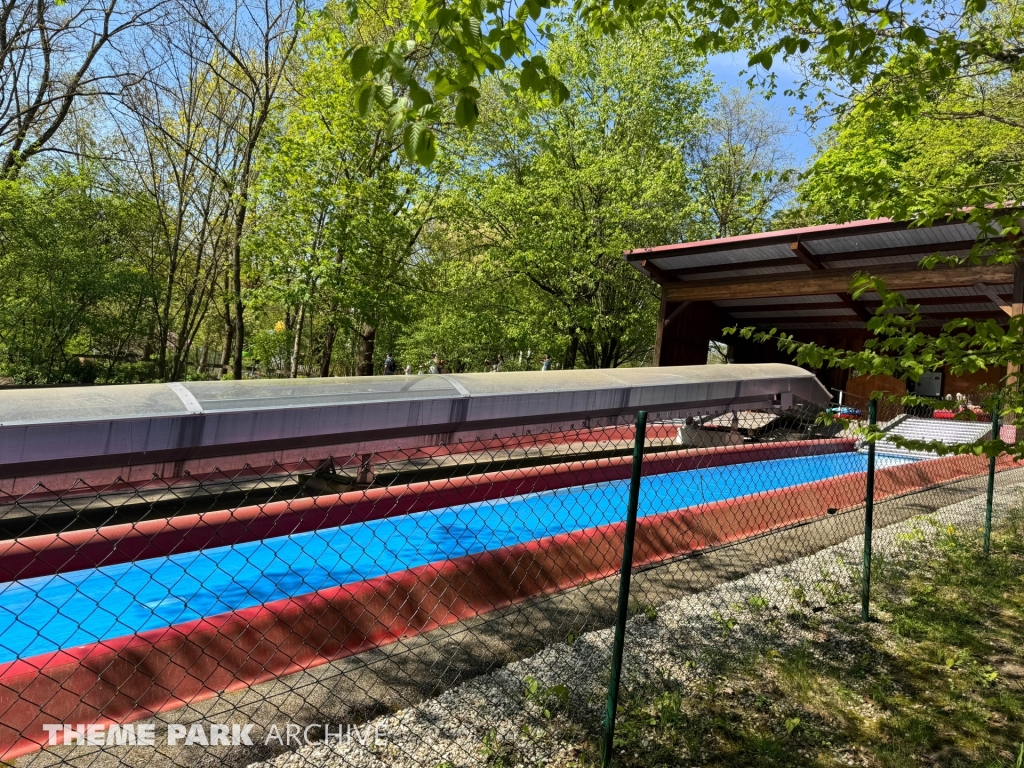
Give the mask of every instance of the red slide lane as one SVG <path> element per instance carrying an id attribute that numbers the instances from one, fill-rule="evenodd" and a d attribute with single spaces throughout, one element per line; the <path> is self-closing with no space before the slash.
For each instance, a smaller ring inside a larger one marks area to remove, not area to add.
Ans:
<path id="1" fill-rule="evenodd" d="M 619 566 L 624 526 L 623 522 L 424 566 L 357 583 L 162 629 L 0 665 L 0 758 L 9 760 L 35 750 L 46 741 L 43 723 L 124 723 L 341 658 L 548 593 L 614 574 Z M 640 519 L 636 535 L 637 565 L 744 538 L 824 515 L 827 507 L 848 508 L 863 501 L 864 473 L 859 473 Z M 877 500 L 987 471 L 987 460 L 979 457 L 951 457 L 879 470 L 876 476 Z M 999 459 L 999 468 L 1015 466 L 1010 458 Z"/>
<path id="2" fill-rule="evenodd" d="M 252 541 L 427 510 L 597 482 L 625 479 L 630 477 L 632 456 L 626 456 L 535 467 L 277 502 L 234 509 L 16 539 L 0 543 L 0 582 L 85 569 Z M 644 475 L 755 461 L 851 451 L 855 443 L 850 438 L 824 441 L 754 444 L 697 450 L 693 449 L 654 454 L 644 460 Z"/>

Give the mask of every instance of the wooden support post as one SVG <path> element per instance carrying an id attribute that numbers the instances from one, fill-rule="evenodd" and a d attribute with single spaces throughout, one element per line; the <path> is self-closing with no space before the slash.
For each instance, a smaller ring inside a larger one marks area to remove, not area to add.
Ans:
<path id="1" fill-rule="evenodd" d="M 1010 315 L 1011 318 L 1024 314 L 1024 270 L 1019 259 L 1013 266 L 1013 292 Z M 1017 385 L 1018 377 L 1015 375 L 1019 372 L 1020 366 L 1010 362 L 1007 367 L 1007 378 L 1006 383 L 1007 387 L 1013 387 Z"/>
<path id="2" fill-rule="evenodd" d="M 664 328 L 666 315 L 667 301 L 664 289 L 662 287 L 661 294 L 659 314 L 657 322 L 653 364 L 656 367 L 661 365 L 662 350 L 664 334 Z"/>

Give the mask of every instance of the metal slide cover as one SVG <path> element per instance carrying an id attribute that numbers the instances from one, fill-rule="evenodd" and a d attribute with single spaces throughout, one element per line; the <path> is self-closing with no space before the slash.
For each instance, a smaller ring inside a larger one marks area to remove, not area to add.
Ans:
<path id="1" fill-rule="evenodd" d="M 590 420 L 631 414 L 641 409 L 699 413 L 778 406 L 784 397 L 825 406 L 830 395 L 809 371 L 781 363 L 575 371 L 523 372 L 280 380 L 260 380 L 14 390 L 0 398 L 0 478 L 52 471 L 69 471 L 328 445 L 357 445 L 375 441 L 421 436 L 429 443 L 447 443 L 466 437 L 511 433 L 517 426 L 582 426 Z"/>

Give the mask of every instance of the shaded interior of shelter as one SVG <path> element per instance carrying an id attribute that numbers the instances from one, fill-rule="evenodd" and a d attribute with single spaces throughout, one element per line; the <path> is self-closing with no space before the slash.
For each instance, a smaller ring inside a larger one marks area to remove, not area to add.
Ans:
<path id="1" fill-rule="evenodd" d="M 865 325 L 882 303 L 878 293 L 868 292 L 854 300 L 848 292 L 849 280 L 858 270 L 875 274 L 919 307 L 921 332 L 935 332 L 952 319 L 992 320 L 1002 326 L 1024 309 L 1024 282 L 1019 265 L 940 265 L 929 271 L 918 266 L 921 259 L 932 254 L 962 257 L 969 255 L 979 235 L 978 225 L 957 219 L 941 220 L 929 227 L 913 227 L 908 223 L 880 219 L 780 231 L 644 249 L 625 254 L 628 261 L 663 287 L 654 363 L 660 366 L 703 364 L 708 360 L 709 344 L 721 342 L 731 363 L 792 362 L 792 357 L 772 344 L 723 335 L 723 328 L 736 326 L 785 332 L 800 341 L 859 352 L 872 334 Z M 997 386 L 1007 370 L 993 370 L 957 375 L 946 369 L 918 384 L 919 394 L 938 396 L 973 393 Z M 825 386 L 869 397 L 872 390 L 887 390 L 886 382 L 851 379 L 849 371 L 824 367 L 813 371 Z"/>

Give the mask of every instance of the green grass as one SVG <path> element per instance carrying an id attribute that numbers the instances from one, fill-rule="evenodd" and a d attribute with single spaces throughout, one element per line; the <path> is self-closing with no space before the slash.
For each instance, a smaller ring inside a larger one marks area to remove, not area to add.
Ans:
<path id="1" fill-rule="evenodd" d="M 792 611 L 785 620 L 799 625 L 807 642 L 749 649 L 739 658 L 733 649 L 725 649 L 712 660 L 711 678 L 696 689 L 659 680 L 632 685 L 620 704 L 616 741 L 616 766 L 650 768 L 665 766 L 766 766 L 819 767 L 849 765 L 894 768 L 913 766 L 1020 768 L 1024 765 L 1024 519 L 1018 512 L 995 532 L 992 558 L 983 558 L 977 531 L 940 530 L 933 546 L 907 548 L 919 554 L 890 562 L 878 561 L 874 570 L 873 623 L 861 624 L 853 595 L 836 596 L 826 613 Z M 580 746 L 579 765 L 598 765 L 600 747 L 596 739 Z"/>

